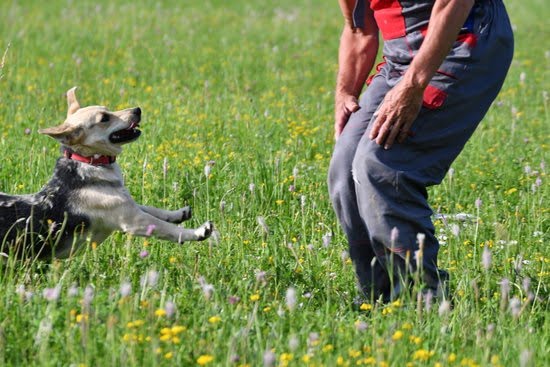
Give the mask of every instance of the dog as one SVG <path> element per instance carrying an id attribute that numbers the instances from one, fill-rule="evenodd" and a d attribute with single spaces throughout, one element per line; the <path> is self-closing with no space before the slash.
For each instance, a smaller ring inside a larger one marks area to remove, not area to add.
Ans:
<path id="1" fill-rule="evenodd" d="M 32 257 L 40 259 L 68 258 L 87 243 L 101 244 L 115 230 L 133 235 L 147 237 L 152 236 L 177 243 L 206 240 L 214 230 L 212 222 L 208 221 L 196 229 L 186 229 L 176 225 L 191 218 L 191 209 L 187 207 L 172 211 L 137 204 L 124 185 L 122 175 L 115 158 L 121 153 L 123 145 L 136 141 L 140 136 L 141 109 L 137 107 L 113 112 L 102 106 L 90 106 L 81 108 L 73 87 L 66 94 L 68 106 L 67 118 L 61 125 L 39 130 L 39 133 L 47 135 L 57 140 L 61 145 L 62 156 L 57 160 L 52 178 L 38 193 L 27 195 L 10 195 L 0 193 L 0 250 L 4 255 L 15 253 L 17 257 Z"/>

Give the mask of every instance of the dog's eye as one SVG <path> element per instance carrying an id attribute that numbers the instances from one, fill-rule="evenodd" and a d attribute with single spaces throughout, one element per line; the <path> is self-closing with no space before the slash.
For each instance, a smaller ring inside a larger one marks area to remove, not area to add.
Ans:
<path id="1" fill-rule="evenodd" d="M 101 116 L 100 122 L 108 122 L 110 118 L 111 117 L 107 114 L 103 113 Z"/>

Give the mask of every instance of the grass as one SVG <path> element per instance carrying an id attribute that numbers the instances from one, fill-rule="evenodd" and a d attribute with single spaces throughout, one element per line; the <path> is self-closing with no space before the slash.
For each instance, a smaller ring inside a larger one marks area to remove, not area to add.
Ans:
<path id="1" fill-rule="evenodd" d="M 548 363 L 549 345 L 548 297 L 549 255 L 547 167 L 549 133 L 548 102 L 550 50 L 546 44 L 548 8 L 543 0 L 507 1 L 516 33 L 516 57 L 501 95 L 443 183 L 430 191 L 434 211 L 448 217 L 435 222 L 442 244 L 440 264 L 451 271 L 455 305 L 452 311 L 438 305 L 418 307 L 414 298 L 386 305 L 374 304 L 353 305 L 356 292 L 352 265 L 347 256 L 345 241 L 329 205 L 325 179 L 332 146 L 332 100 L 341 17 L 335 1 L 286 1 L 262 5 L 243 1 L 163 2 L 145 1 L 134 2 L 3 1 L 0 5 L 0 54 L 4 55 L 0 75 L 0 191 L 20 194 L 38 191 L 49 177 L 58 154 L 56 143 L 36 131 L 63 121 L 67 109 L 62 94 L 76 84 L 82 104 L 103 104 L 115 109 L 139 105 L 144 110 L 143 137 L 125 149 L 119 160 L 132 195 L 141 203 L 169 208 L 193 205 L 195 226 L 207 219 L 214 220 L 220 236 L 206 243 L 178 245 L 115 234 L 100 246 L 89 245 L 79 257 L 47 264 L 8 260 L 0 269 L 0 365 L 81 366 L 129 365 L 294 366 L 374 365 L 379 366 L 541 366 Z M 473 214 L 480 220 L 456 221 L 457 213 Z M 491 266 L 481 264 L 484 252 L 491 255 Z M 212 165 L 209 177 L 204 176 L 205 165 Z"/>

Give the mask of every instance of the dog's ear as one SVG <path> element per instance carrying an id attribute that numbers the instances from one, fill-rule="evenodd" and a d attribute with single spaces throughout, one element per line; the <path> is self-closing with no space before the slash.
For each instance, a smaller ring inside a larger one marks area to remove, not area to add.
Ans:
<path id="1" fill-rule="evenodd" d="M 80 109 L 80 105 L 76 97 L 75 90 L 76 92 L 77 87 L 75 86 L 67 91 L 66 94 L 68 106 L 67 117 L 68 117 L 74 113 L 79 109 Z"/>
<path id="2" fill-rule="evenodd" d="M 38 132 L 42 134 L 48 135 L 53 138 L 66 145 L 76 145 L 82 136 L 82 129 L 79 127 L 74 127 L 64 123 L 63 124 L 53 127 L 43 129 L 39 129 Z"/>

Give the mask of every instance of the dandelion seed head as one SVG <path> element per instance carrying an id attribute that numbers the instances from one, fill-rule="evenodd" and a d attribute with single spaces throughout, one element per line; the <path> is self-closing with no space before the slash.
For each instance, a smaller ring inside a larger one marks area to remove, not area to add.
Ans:
<path id="1" fill-rule="evenodd" d="M 60 286 L 56 286 L 52 288 L 46 288 L 44 289 L 42 294 L 44 299 L 48 301 L 53 302 L 57 301 L 59 298 L 61 289 Z"/>
<path id="2" fill-rule="evenodd" d="M 367 330 L 368 328 L 368 324 L 365 322 L 361 320 L 359 320 L 354 323 L 355 325 L 356 330 L 363 332 Z"/>
<path id="3" fill-rule="evenodd" d="M 67 292 L 67 296 L 72 298 L 78 296 L 79 292 L 79 290 L 77 286 L 73 283 L 68 289 Z"/>
<path id="4" fill-rule="evenodd" d="M 177 310 L 177 308 L 174 302 L 169 300 L 165 304 L 164 309 L 168 318 L 172 318 L 175 314 Z"/>
<path id="5" fill-rule="evenodd" d="M 17 286 L 15 290 L 16 294 L 17 294 L 21 297 L 23 297 L 25 295 L 26 291 L 25 285 L 21 284 L 17 285 Z"/>
<path id="6" fill-rule="evenodd" d="M 528 277 L 524 277 L 522 283 L 522 287 L 525 292 L 528 292 L 530 288 L 531 283 L 531 279 Z"/>
<path id="7" fill-rule="evenodd" d="M 527 367 L 531 365 L 532 355 L 533 354 L 530 350 L 526 349 L 523 349 L 521 353 L 519 358 L 520 360 L 520 367 Z"/>
<path id="8" fill-rule="evenodd" d="M 266 350 L 263 355 L 263 363 L 264 367 L 272 367 L 275 365 L 276 361 L 276 356 L 273 351 L 269 350 Z"/>
<path id="9" fill-rule="evenodd" d="M 511 288 L 510 287 L 510 282 L 507 278 L 503 278 L 500 283 L 501 295 L 504 298 L 508 298 L 509 293 Z"/>
<path id="10" fill-rule="evenodd" d="M 429 312 L 431 309 L 433 301 L 433 293 L 431 289 L 428 289 L 426 293 L 423 295 L 425 308 L 426 312 Z"/>
<path id="11" fill-rule="evenodd" d="M 323 247 L 327 248 L 327 246 L 328 248 L 330 244 L 332 239 L 332 235 L 331 233 L 327 233 L 322 237 Z"/>
<path id="12" fill-rule="evenodd" d="M 521 72 L 519 78 L 521 84 L 524 84 L 526 80 L 526 74 L 525 72 Z"/>
<path id="13" fill-rule="evenodd" d="M 310 332 L 308 336 L 308 345 L 310 346 L 314 346 L 317 344 L 318 344 L 320 336 L 319 337 L 319 333 L 315 332 Z"/>
<path id="14" fill-rule="evenodd" d="M 287 307 L 291 312 L 295 309 L 297 300 L 296 291 L 293 287 L 289 287 L 286 292 L 285 302 Z"/>
<path id="15" fill-rule="evenodd" d="M 290 351 L 295 351 L 299 346 L 299 340 L 296 335 L 293 334 L 289 339 L 289 343 L 288 341 Z"/>
<path id="16" fill-rule="evenodd" d="M 257 270 L 255 274 L 256 281 L 265 285 L 266 283 L 266 277 L 267 273 L 266 272 L 261 270 Z"/>
<path id="17" fill-rule="evenodd" d="M 510 311 L 513 317 L 515 318 L 519 317 L 519 316 L 521 312 L 521 302 L 518 297 L 513 297 L 510 301 L 509 305 Z"/>
<path id="18" fill-rule="evenodd" d="M 255 191 L 255 185 L 254 183 L 250 183 L 249 186 L 249 191 L 253 194 Z"/>
<path id="19" fill-rule="evenodd" d="M 82 302 L 85 307 L 89 307 L 91 304 L 94 298 L 94 289 L 91 285 L 87 285 L 84 290 Z"/>
<path id="20" fill-rule="evenodd" d="M 479 198 L 478 197 L 475 201 L 475 207 L 478 209 L 480 209 L 482 205 L 482 200 Z"/>
<path id="21" fill-rule="evenodd" d="M 119 292 L 120 292 L 121 297 L 129 297 L 132 291 L 132 286 L 130 282 L 126 281 L 121 284 Z"/>
<path id="22" fill-rule="evenodd" d="M 490 269 L 492 260 L 492 255 L 490 250 L 487 245 L 486 247 L 485 245 L 482 255 L 482 265 L 483 267 L 486 271 Z"/>
<path id="23" fill-rule="evenodd" d="M 264 217 L 262 216 L 258 216 L 257 218 L 257 222 L 262 229 L 262 230 L 265 234 L 269 234 L 269 227 L 268 227 Z"/>
<path id="24" fill-rule="evenodd" d="M 440 317 L 446 316 L 446 315 L 450 313 L 451 309 L 451 306 L 450 301 L 446 300 L 443 300 L 440 305 L 438 311 Z"/>
<path id="25" fill-rule="evenodd" d="M 460 228 L 458 224 L 454 223 L 453 223 L 451 227 L 451 231 L 454 236 L 457 237 L 459 236 L 460 232 Z"/>

